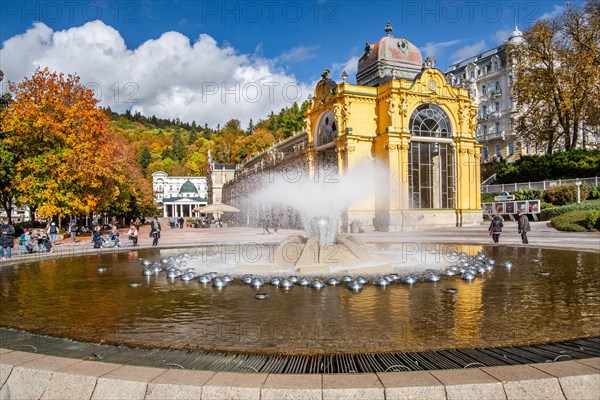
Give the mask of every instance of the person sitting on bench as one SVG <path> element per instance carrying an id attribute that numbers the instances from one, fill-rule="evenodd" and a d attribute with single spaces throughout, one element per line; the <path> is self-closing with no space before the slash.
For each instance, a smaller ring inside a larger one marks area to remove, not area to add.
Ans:
<path id="1" fill-rule="evenodd" d="M 94 243 L 94 248 L 103 248 L 106 242 L 99 225 L 95 226 L 93 231 L 92 234 L 92 240 Z"/>

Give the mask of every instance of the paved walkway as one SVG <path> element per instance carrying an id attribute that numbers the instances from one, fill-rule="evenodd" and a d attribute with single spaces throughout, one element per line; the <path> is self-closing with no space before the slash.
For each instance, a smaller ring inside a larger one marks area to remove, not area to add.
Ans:
<path id="1" fill-rule="evenodd" d="M 263 235 L 262 228 L 246 227 L 208 228 L 203 229 L 187 227 L 180 229 L 166 228 L 166 221 L 161 221 L 163 228 L 159 242 L 159 248 L 174 248 L 204 245 L 216 245 L 242 243 L 277 243 L 289 235 L 304 233 L 299 230 L 280 229 L 277 234 Z M 359 238 L 368 243 L 443 243 L 482 244 L 493 244 L 487 230 L 488 222 L 474 226 L 438 228 L 420 231 L 388 232 L 367 232 L 357 234 Z M 531 222 L 532 231 L 528 234 L 530 246 L 587 250 L 600 252 L 600 232 L 587 233 L 569 232 L 562 232 L 548 226 L 548 222 Z M 29 255 L 14 254 L 12 260 L 3 262 L 2 265 L 39 259 L 81 255 L 99 252 L 131 251 L 132 247 L 125 234 L 127 230 L 121 230 L 121 236 L 125 245 L 119 248 L 94 249 L 89 235 L 78 237 L 76 243 L 72 243 L 70 238 L 59 241 L 54 253 L 36 253 Z M 523 246 L 517 231 L 517 222 L 505 222 L 499 245 L 516 246 Z M 146 225 L 141 227 L 139 237 L 139 249 L 151 248 L 150 227 Z"/>

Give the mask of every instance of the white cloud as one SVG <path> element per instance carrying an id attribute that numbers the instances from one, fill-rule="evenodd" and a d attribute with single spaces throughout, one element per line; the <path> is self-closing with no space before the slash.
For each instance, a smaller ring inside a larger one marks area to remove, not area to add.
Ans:
<path id="1" fill-rule="evenodd" d="M 509 28 L 505 29 L 497 30 L 494 36 L 495 43 L 499 45 L 505 43 L 508 39 L 511 33 L 513 32 L 514 28 Z"/>
<path id="2" fill-rule="evenodd" d="M 421 48 L 421 52 L 425 58 L 428 56 L 434 58 L 438 57 L 443 54 L 446 48 L 450 47 L 455 46 L 463 41 L 462 39 L 453 40 L 444 42 L 428 42 Z"/>
<path id="3" fill-rule="evenodd" d="M 283 53 L 277 57 L 277 61 L 286 62 L 299 62 L 308 60 L 312 59 L 316 56 L 316 52 L 320 46 L 301 46 L 295 47 Z"/>
<path id="4" fill-rule="evenodd" d="M 540 16 L 539 19 L 548 19 L 546 20 L 552 19 L 560 15 L 564 10 L 564 6 L 555 4 L 553 7 L 552 11 L 547 12 Z"/>
<path id="5" fill-rule="evenodd" d="M 451 63 L 453 64 L 474 56 L 478 54 L 487 49 L 487 44 L 486 46 L 485 40 L 481 40 L 474 44 L 465 46 L 459 49 L 453 53 L 451 57 L 453 61 Z"/>
<path id="6" fill-rule="evenodd" d="M 348 75 L 348 82 L 356 82 L 355 78 L 357 70 L 358 62 L 360 56 L 352 56 L 347 60 L 343 62 L 339 63 L 334 63 L 331 69 L 331 78 L 337 82 L 341 82 L 341 75 L 345 70 Z"/>
<path id="7" fill-rule="evenodd" d="M 60 31 L 54 31 L 42 23 L 37 23 L 25 33 L 8 39 L 0 51 L 0 67 L 5 73 L 5 80 L 19 81 L 28 76 L 39 66 L 66 73 L 76 73 L 84 83 L 95 90 L 103 105 L 121 112 L 129 108 L 148 116 L 154 114 L 159 117 L 207 123 L 211 126 L 222 124 L 232 118 L 240 119 L 244 125 L 251 117 L 255 120 L 266 117 L 271 110 L 277 110 L 306 99 L 309 88 L 274 66 L 274 60 L 265 59 L 258 54 L 252 55 L 240 54 L 229 45 L 218 45 L 210 35 L 201 34 L 193 43 L 185 36 L 177 32 L 167 32 L 156 39 L 148 40 L 135 49 L 128 49 L 119 32 L 100 21 L 93 21 L 82 26 Z"/>

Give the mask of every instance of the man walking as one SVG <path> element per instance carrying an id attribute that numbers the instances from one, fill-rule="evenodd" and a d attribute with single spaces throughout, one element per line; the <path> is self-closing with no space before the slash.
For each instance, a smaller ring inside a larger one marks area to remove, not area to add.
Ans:
<path id="1" fill-rule="evenodd" d="M 55 223 L 56 222 L 52 222 L 47 232 L 48 233 L 50 237 L 50 241 L 53 247 L 54 247 L 56 242 L 57 236 L 59 232 L 58 228 Z"/>
<path id="2" fill-rule="evenodd" d="M 160 237 L 160 233 L 161 227 L 157 216 L 155 216 L 151 223 L 151 231 L 150 236 L 153 238 L 152 247 L 156 247 L 158 244 L 158 240 Z"/>
<path id="3" fill-rule="evenodd" d="M 521 235 L 523 245 L 524 244 L 528 244 L 527 232 L 531 230 L 529 221 L 527 215 L 523 214 L 522 210 L 518 210 L 517 214 L 518 216 L 518 231 Z"/>

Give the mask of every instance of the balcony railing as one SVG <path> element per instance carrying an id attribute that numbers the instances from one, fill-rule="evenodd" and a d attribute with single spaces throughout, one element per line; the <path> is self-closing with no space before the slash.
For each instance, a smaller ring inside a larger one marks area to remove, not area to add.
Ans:
<path id="1" fill-rule="evenodd" d="M 503 131 L 499 131 L 501 132 L 489 132 L 484 134 L 480 134 L 476 135 L 477 139 L 481 142 L 485 142 L 495 140 L 503 140 L 505 139 L 505 135 Z"/>
<path id="2" fill-rule="evenodd" d="M 490 90 L 490 95 L 493 96 L 498 96 L 502 94 L 502 89 L 497 88 L 499 89 L 494 89 Z"/>

